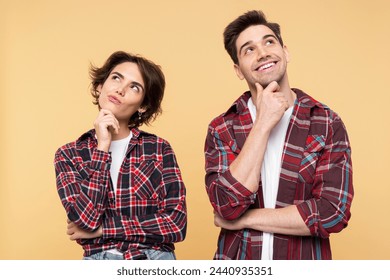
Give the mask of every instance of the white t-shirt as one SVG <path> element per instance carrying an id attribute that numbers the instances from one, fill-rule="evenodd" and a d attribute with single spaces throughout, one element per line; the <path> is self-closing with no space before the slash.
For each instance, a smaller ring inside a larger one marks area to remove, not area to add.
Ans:
<path id="1" fill-rule="evenodd" d="M 112 161 L 111 164 L 110 173 L 113 185 L 115 195 L 116 194 L 118 177 L 119 171 L 125 156 L 128 146 L 130 140 L 132 136 L 131 130 L 129 136 L 123 139 L 112 141 L 111 142 L 110 146 L 109 151 L 111 154 Z"/>
<path id="2" fill-rule="evenodd" d="M 272 129 L 267 144 L 261 169 L 262 191 L 263 189 L 264 205 L 265 208 L 275 208 L 276 200 L 278 191 L 281 167 L 283 148 L 289 122 L 292 114 L 293 106 L 286 110 L 278 124 Z M 273 233 L 264 232 L 263 235 L 262 258 L 264 260 L 273 260 Z M 251 97 L 248 101 L 248 107 L 253 123 L 256 119 L 256 109 Z"/>
<path id="3" fill-rule="evenodd" d="M 109 151 L 111 154 L 112 161 L 111 164 L 110 173 L 112 181 L 115 196 L 116 194 L 117 186 L 119 171 L 124 159 L 128 146 L 129 142 L 132 137 L 132 133 L 131 130 L 129 136 L 123 139 L 111 141 Z M 107 251 L 110 252 L 114 254 L 123 255 L 119 250 L 115 249 L 111 249 Z"/>

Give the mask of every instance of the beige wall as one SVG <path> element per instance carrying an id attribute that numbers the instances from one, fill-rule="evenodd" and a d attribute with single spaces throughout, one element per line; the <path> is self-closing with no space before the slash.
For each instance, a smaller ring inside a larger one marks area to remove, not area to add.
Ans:
<path id="1" fill-rule="evenodd" d="M 275 1 L 180 0 L 150 1 L 75 1 L 10 1 L 0 0 L 0 100 L 1 104 L 0 217 L 0 259 L 80 259 L 82 252 L 78 245 L 69 241 L 65 233 L 66 217 L 56 191 L 53 164 L 54 153 L 59 146 L 74 139 L 91 127 L 97 112 L 88 93 L 88 68 L 90 62 L 99 65 L 114 51 L 123 50 L 141 54 L 162 65 L 167 79 L 167 89 L 163 105 L 164 113 L 152 126 L 142 128 L 168 139 L 175 150 L 187 188 L 188 196 L 188 234 L 185 242 L 177 244 L 178 259 L 211 259 L 215 249 L 218 229 L 213 226 L 212 212 L 204 187 L 204 168 L 203 145 L 208 123 L 213 117 L 222 112 L 246 89 L 246 85 L 235 76 L 230 59 L 224 50 L 222 42 L 223 28 L 238 15 L 251 9 L 263 9 L 270 19 L 280 23 L 284 40 L 290 51 L 289 77 L 291 86 L 301 88 L 339 113 L 347 126 L 353 150 L 354 178 L 356 195 L 352 208 L 352 217 L 349 227 L 342 232 L 331 237 L 335 259 L 390 259 L 390 242 L 386 236 L 390 231 L 388 203 L 390 185 L 388 177 L 390 132 L 389 119 L 389 90 L 386 85 L 389 78 L 389 49 L 390 3 L 385 0 L 357 1 L 321 0 Z"/>

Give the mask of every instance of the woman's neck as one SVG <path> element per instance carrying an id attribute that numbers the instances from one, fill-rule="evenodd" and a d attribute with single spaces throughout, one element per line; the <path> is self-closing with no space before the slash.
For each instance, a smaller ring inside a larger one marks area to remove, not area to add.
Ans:
<path id="1" fill-rule="evenodd" d="M 120 127 L 118 134 L 113 133 L 112 135 L 112 139 L 113 141 L 118 140 L 124 139 L 124 138 L 128 137 L 130 133 L 130 129 L 127 124 L 121 124 Z"/>

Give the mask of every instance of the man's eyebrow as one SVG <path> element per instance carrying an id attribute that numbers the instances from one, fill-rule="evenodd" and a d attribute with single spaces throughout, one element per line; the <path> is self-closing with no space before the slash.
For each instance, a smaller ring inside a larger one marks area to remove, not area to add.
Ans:
<path id="1" fill-rule="evenodd" d="M 279 41 L 277 37 L 275 35 L 271 34 L 266 34 L 268 35 L 263 36 L 262 40 L 265 40 L 271 37 L 277 40 L 278 41 Z M 239 53 L 241 53 L 242 49 L 246 47 L 248 45 L 254 42 L 251 40 L 247 42 L 242 45 L 239 50 Z"/>
<path id="2" fill-rule="evenodd" d="M 247 42 L 243 44 L 240 48 L 238 53 L 240 54 L 242 52 L 243 48 L 244 48 L 248 45 L 249 45 L 254 41 L 247 41 Z"/>
<path id="3" fill-rule="evenodd" d="M 276 36 L 272 34 L 267 34 L 269 35 L 265 35 L 263 38 L 263 40 L 267 39 L 267 38 L 271 37 L 277 40 L 278 41 L 279 41 L 277 37 Z"/>

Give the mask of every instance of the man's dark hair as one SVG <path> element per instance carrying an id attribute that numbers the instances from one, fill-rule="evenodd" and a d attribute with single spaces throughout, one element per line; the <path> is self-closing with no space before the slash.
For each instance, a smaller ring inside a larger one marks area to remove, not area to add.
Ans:
<path id="1" fill-rule="evenodd" d="M 226 50 L 235 64 L 239 64 L 238 60 L 236 43 L 237 39 L 241 33 L 246 29 L 251 26 L 258 25 L 262 25 L 266 26 L 272 30 L 280 43 L 283 47 L 283 42 L 280 31 L 280 26 L 276 23 L 268 22 L 263 12 L 261 11 L 252 10 L 240 16 L 228 25 L 225 29 L 223 34 L 224 40 L 224 45 Z"/>
<path id="2" fill-rule="evenodd" d="M 141 75 L 145 84 L 145 95 L 141 107 L 146 110 L 139 119 L 138 113 L 133 114 L 129 120 L 129 127 L 138 127 L 145 123 L 146 124 L 150 124 L 162 111 L 161 105 L 164 93 L 165 85 L 165 77 L 160 67 L 149 60 L 138 55 L 135 55 L 121 51 L 117 51 L 108 58 L 101 68 L 91 65 L 90 69 L 91 87 L 91 93 L 94 99 L 93 103 L 97 106 L 100 93 L 97 91 L 98 85 L 103 85 L 113 69 L 121 63 L 130 62 L 137 64 L 141 73 Z"/>

